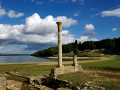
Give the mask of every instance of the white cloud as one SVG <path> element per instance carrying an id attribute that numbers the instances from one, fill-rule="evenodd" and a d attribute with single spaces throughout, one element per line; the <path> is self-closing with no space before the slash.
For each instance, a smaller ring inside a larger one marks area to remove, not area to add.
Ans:
<path id="1" fill-rule="evenodd" d="M 65 16 L 60 16 L 56 18 L 54 18 L 55 22 L 57 22 L 61 21 L 63 23 L 63 27 L 70 27 L 72 25 L 77 24 L 77 21 L 72 19 L 73 18 L 68 18 Z"/>
<path id="2" fill-rule="evenodd" d="M 0 50 L 4 48 L 5 47 L 0 46 Z"/>
<path id="3" fill-rule="evenodd" d="M 72 16 L 79 16 L 79 15 L 81 11 L 79 11 L 77 12 Z"/>
<path id="4" fill-rule="evenodd" d="M 84 0 L 72 0 L 73 4 L 75 2 L 80 2 L 81 6 L 82 5 L 84 4 Z"/>
<path id="5" fill-rule="evenodd" d="M 37 13 L 36 13 L 31 16 L 27 18 L 26 17 L 26 21 L 25 25 L 14 25 L 0 24 L 0 39 L 6 40 L 10 40 L 15 41 L 26 43 L 52 43 L 57 44 L 57 37 L 58 39 L 57 33 L 58 29 L 57 31 L 57 26 L 56 21 L 55 21 L 53 16 L 50 16 L 50 15 L 43 19 L 41 18 L 40 17 Z M 70 34 L 68 30 L 63 30 L 63 38 L 62 36 L 63 40 L 63 44 L 73 42 L 74 40 L 74 38 L 72 34 Z M 68 22 L 69 20 L 66 16 L 66 20 L 68 19 Z M 71 25 L 73 24 L 69 24 L 69 26 Z"/>
<path id="6" fill-rule="evenodd" d="M 24 30 L 25 33 L 29 33 L 43 35 L 52 34 L 50 33 L 56 32 L 57 28 L 56 22 L 54 20 L 53 16 L 50 16 L 50 15 L 45 18 L 46 19 L 41 19 L 39 15 L 36 13 L 31 16 L 27 18 L 26 19 L 26 24 Z"/>
<path id="7" fill-rule="evenodd" d="M 113 28 L 112 31 L 116 31 L 117 29 L 118 28 Z"/>
<path id="8" fill-rule="evenodd" d="M 97 41 L 99 40 L 95 38 L 89 39 L 89 37 L 87 36 L 81 36 L 79 40 L 78 38 L 78 41 L 84 43 L 82 42 L 89 41 Z"/>
<path id="9" fill-rule="evenodd" d="M 91 24 L 86 24 L 85 26 L 85 30 L 90 31 L 94 30 L 96 28 Z"/>
<path id="10" fill-rule="evenodd" d="M 1 8 L 1 5 L 0 7 L 0 16 L 2 16 L 6 14 L 6 13 L 5 9 Z"/>
<path id="11" fill-rule="evenodd" d="M 120 17 L 120 8 L 117 8 L 119 9 L 115 9 L 110 11 L 105 11 L 101 12 L 101 16 L 103 17 L 108 16 L 113 16 Z"/>
<path id="12" fill-rule="evenodd" d="M 79 16 L 79 14 L 77 13 L 75 13 L 74 16 Z"/>
<path id="13" fill-rule="evenodd" d="M 11 10 L 9 10 L 8 15 L 10 18 L 17 18 L 25 15 L 23 14 L 25 13 L 16 13 L 15 11 Z"/>
<path id="14" fill-rule="evenodd" d="M 39 2 L 37 0 L 36 4 L 42 5 L 44 2 L 43 1 Z"/>

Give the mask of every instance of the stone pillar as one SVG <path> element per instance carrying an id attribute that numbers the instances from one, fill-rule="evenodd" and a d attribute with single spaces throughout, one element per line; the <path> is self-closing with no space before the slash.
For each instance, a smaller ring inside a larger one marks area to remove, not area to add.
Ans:
<path id="1" fill-rule="evenodd" d="M 77 66 L 77 55 L 74 55 L 73 58 L 73 66 Z"/>
<path id="2" fill-rule="evenodd" d="M 57 22 L 58 28 L 58 67 L 62 67 L 62 22 Z"/>

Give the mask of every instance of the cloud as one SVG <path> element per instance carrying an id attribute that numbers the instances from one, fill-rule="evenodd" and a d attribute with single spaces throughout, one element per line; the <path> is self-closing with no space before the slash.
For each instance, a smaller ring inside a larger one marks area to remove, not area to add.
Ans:
<path id="1" fill-rule="evenodd" d="M 75 13 L 74 16 L 79 16 L 79 14 L 77 13 Z"/>
<path id="2" fill-rule="evenodd" d="M 98 9 L 94 8 L 89 9 L 92 11 L 96 11 Z"/>
<path id="3" fill-rule="evenodd" d="M 72 19 L 73 18 L 68 18 L 65 16 L 60 16 L 56 18 L 54 18 L 55 22 L 57 22 L 61 21 L 63 23 L 63 27 L 70 27 L 72 25 L 77 24 L 77 21 Z"/>
<path id="4" fill-rule="evenodd" d="M 78 17 L 81 11 L 76 12 L 73 16 L 75 16 L 76 17 L 77 15 Z"/>
<path id="5" fill-rule="evenodd" d="M 86 24 L 85 26 L 85 30 L 90 31 L 94 30 L 96 28 L 91 24 Z"/>
<path id="6" fill-rule="evenodd" d="M 81 36 L 79 40 L 78 38 L 78 41 L 84 43 L 82 42 L 89 41 L 97 41 L 99 40 L 95 38 L 89 39 L 89 37 L 87 36 Z"/>
<path id="7" fill-rule="evenodd" d="M 18 18 L 25 15 L 23 14 L 25 13 L 16 13 L 15 11 L 11 10 L 10 9 L 7 15 L 11 18 Z"/>
<path id="8" fill-rule="evenodd" d="M 49 2 L 61 3 L 67 3 L 69 1 L 67 0 L 49 0 Z"/>
<path id="9" fill-rule="evenodd" d="M 93 35 L 97 35 L 97 33 L 95 32 L 87 32 L 83 33 L 83 36 L 88 36 Z"/>
<path id="10" fill-rule="evenodd" d="M 56 32 L 57 28 L 56 22 L 54 20 L 53 16 L 50 15 L 45 18 L 46 19 L 41 19 L 39 15 L 36 13 L 31 16 L 27 18 L 26 19 L 26 24 L 24 30 L 25 33 L 34 34 L 44 35 L 51 34 L 54 32 Z"/>
<path id="11" fill-rule="evenodd" d="M 42 5 L 44 2 L 43 1 L 39 2 L 37 0 L 36 4 Z"/>
<path id="12" fill-rule="evenodd" d="M 73 25 L 77 23 L 77 21 L 72 19 L 73 18 L 68 18 L 64 16 L 60 16 L 56 18 L 54 18 L 54 17 L 50 15 L 43 19 L 41 19 L 39 15 L 36 13 L 31 16 L 27 18 L 26 19 L 26 24 L 24 29 L 24 33 L 32 34 L 36 34 L 43 35 L 51 34 L 54 33 L 52 32 L 57 33 L 57 26 L 56 22 L 61 21 L 62 21 L 63 27 L 71 27 L 69 26 Z"/>
<path id="13" fill-rule="evenodd" d="M 0 16 L 2 16 L 6 14 L 6 13 L 5 9 L 2 8 L 0 4 Z"/>
<path id="14" fill-rule="evenodd" d="M 5 47 L 0 46 L 0 50 L 4 48 Z"/>
<path id="15" fill-rule="evenodd" d="M 84 0 L 72 0 L 73 4 L 75 2 L 80 2 L 81 5 L 84 5 Z"/>
<path id="16" fill-rule="evenodd" d="M 36 13 L 31 16 L 27 18 L 26 19 L 25 25 L 21 24 L 22 25 L 12 25 L 4 24 L 0 24 L 0 39 L 5 40 L 6 44 L 10 44 L 12 43 L 13 45 L 14 41 L 18 43 L 52 43 L 57 44 L 57 26 L 56 21 L 55 21 L 53 16 L 50 16 L 50 15 L 43 19 L 41 18 L 40 17 L 37 13 Z M 63 38 L 62 36 L 63 40 L 63 44 L 72 42 L 74 39 L 73 35 L 70 34 L 68 30 L 63 30 Z M 70 20 L 66 17 L 66 20 L 65 21 L 68 19 L 68 21 Z M 73 24 L 69 24 L 70 27 Z M 66 24 L 65 25 L 66 27 Z"/>
<path id="17" fill-rule="evenodd" d="M 120 17 L 120 8 L 117 8 L 119 9 L 115 9 L 110 11 L 105 11 L 101 12 L 101 16 L 103 17 L 108 16 L 113 16 Z"/>
<path id="18" fill-rule="evenodd" d="M 56 22 L 59 18 L 60 21 L 63 20 L 63 27 L 69 27 L 77 23 L 77 21 L 71 18 L 68 18 L 64 16 L 60 16 L 55 18 L 54 17 L 50 15 L 45 17 L 46 18 L 42 18 L 36 13 L 31 16 L 27 17 L 25 21 L 25 24 L 16 25 L 4 24 L 0 24 L 0 47 L 5 46 L 4 49 L 5 50 L 0 51 L 1 52 L 5 52 L 5 51 L 10 53 L 11 51 L 11 50 L 15 53 L 19 52 L 20 53 L 30 53 L 36 51 L 34 50 L 39 50 L 47 48 L 52 46 L 56 46 L 58 41 L 58 30 Z M 62 33 L 62 43 L 65 44 L 69 43 L 74 42 L 75 38 L 73 34 L 70 34 L 68 30 L 63 30 Z M 96 40 L 95 38 L 91 39 L 87 36 L 82 36 L 79 40 L 83 42 L 84 41 L 89 40 Z M 11 47 L 9 48 L 5 49 L 6 47 Z M 14 46 L 9 46 L 9 45 L 13 45 Z M 18 47 L 18 45 L 20 46 L 22 47 Z M 12 50 L 11 48 L 13 48 Z M 27 52 L 28 51 L 30 52 Z"/>
<path id="19" fill-rule="evenodd" d="M 116 31 L 117 29 L 118 28 L 113 28 L 112 31 Z"/>
<path id="20" fill-rule="evenodd" d="M 82 6 L 84 4 L 84 0 L 79 0 Z"/>

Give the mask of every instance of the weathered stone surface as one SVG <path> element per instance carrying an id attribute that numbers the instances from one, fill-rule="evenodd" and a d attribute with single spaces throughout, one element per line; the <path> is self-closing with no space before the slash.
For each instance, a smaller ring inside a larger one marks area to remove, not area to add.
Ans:
<path id="1" fill-rule="evenodd" d="M 42 85 L 43 81 L 40 79 L 46 78 L 43 76 L 41 77 L 30 77 L 29 81 L 30 79 L 30 84 L 37 88 L 39 88 L 41 90 L 55 90 L 44 85 Z"/>
<path id="2" fill-rule="evenodd" d="M 73 89 L 65 88 L 58 88 L 55 90 L 71 90 Z"/>
<path id="3" fill-rule="evenodd" d="M 54 89 L 41 85 L 40 86 L 40 90 L 54 90 Z"/>
<path id="4" fill-rule="evenodd" d="M 22 84 L 22 82 L 20 82 L 12 80 L 7 80 L 7 89 L 14 90 L 21 90 Z"/>
<path id="5" fill-rule="evenodd" d="M 58 66 L 61 67 L 62 67 L 62 22 L 57 22 L 58 28 Z"/>
<path id="6" fill-rule="evenodd" d="M 78 65 L 77 62 L 77 55 L 74 55 L 73 58 L 73 66 L 77 66 Z"/>
<path id="7" fill-rule="evenodd" d="M 56 76 L 56 75 L 68 73 L 79 71 L 83 71 L 82 66 L 80 65 L 76 65 L 78 66 L 69 66 L 60 68 L 52 69 L 51 71 L 52 75 Z"/>
<path id="8" fill-rule="evenodd" d="M 80 84 L 80 88 L 82 88 L 79 90 L 105 90 L 105 88 L 97 86 L 91 85 L 90 86 L 91 82 L 89 80 L 88 82 Z"/>
<path id="9" fill-rule="evenodd" d="M 6 78 L 4 77 L 0 77 L 0 90 L 6 90 Z"/>

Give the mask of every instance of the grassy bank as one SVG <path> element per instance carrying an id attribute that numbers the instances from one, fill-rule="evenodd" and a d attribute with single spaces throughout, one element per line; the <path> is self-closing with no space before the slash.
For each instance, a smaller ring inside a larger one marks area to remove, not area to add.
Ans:
<path id="1" fill-rule="evenodd" d="M 25 64 L 27 65 L 18 64 L 16 65 L 0 65 L 0 74 L 4 74 L 6 72 L 12 72 L 20 75 L 27 76 L 37 76 L 48 75 L 50 72 L 51 68 L 54 68 L 56 66 L 54 65 L 33 65 Z"/>

